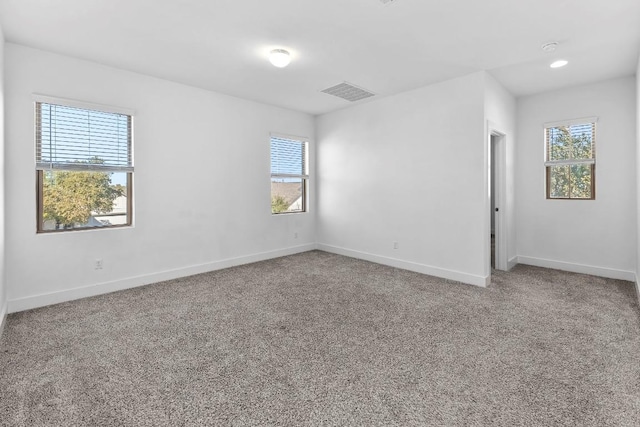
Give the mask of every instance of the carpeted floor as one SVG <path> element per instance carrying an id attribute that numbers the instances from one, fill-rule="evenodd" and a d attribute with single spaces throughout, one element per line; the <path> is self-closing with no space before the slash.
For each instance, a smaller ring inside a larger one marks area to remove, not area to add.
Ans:
<path id="1" fill-rule="evenodd" d="M 0 345 L 0 424 L 30 426 L 179 425 L 303 425 L 344 426 L 523 425 L 634 426 L 640 425 L 640 317 L 632 283 L 519 265 L 510 273 L 495 271 L 491 287 L 483 289 L 327 253 L 315 251 L 10 315 Z"/>

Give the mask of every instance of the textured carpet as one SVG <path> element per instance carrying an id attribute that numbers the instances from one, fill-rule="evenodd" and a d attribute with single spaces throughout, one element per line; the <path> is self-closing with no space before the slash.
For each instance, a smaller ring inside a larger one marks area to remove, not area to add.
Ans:
<path id="1" fill-rule="evenodd" d="M 491 287 L 483 289 L 327 253 L 315 251 L 10 315 L 0 345 L 0 422 L 4 425 L 34 426 L 101 425 L 294 425 L 399 425 L 520 425 L 637 426 L 640 421 L 640 318 L 632 283 L 519 265 L 510 273 L 495 271 Z"/>

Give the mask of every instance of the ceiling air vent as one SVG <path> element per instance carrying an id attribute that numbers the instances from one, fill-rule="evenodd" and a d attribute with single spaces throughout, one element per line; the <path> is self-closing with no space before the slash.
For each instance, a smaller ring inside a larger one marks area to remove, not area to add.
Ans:
<path id="1" fill-rule="evenodd" d="M 353 102 L 370 97 L 375 96 L 375 94 L 346 82 L 344 82 L 329 88 L 322 90 L 321 92 L 331 95 L 339 97 L 348 101 Z"/>

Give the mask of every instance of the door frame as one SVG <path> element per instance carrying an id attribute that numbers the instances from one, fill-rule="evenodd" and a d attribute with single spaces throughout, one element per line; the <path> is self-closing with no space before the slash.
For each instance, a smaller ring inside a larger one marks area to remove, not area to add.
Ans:
<path id="1" fill-rule="evenodd" d="M 491 270 L 491 215 L 495 216 L 495 269 L 508 271 L 508 257 L 507 244 L 508 240 L 507 231 L 508 228 L 506 223 L 508 216 L 506 198 L 506 133 L 489 121 L 487 128 L 487 163 L 488 167 L 487 182 L 487 210 L 489 213 L 487 223 L 487 231 L 486 235 L 488 252 L 487 263 L 489 273 Z M 494 182 L 495 194 L 491 194 L 491 176 L 493 170 L 494 171 L 495 183 Z M 491 201 L 492 197 L 495 201 L 495 207 L 499 210 L 496 212 L 491 212 Z M 492 150 L 495 150 L 495 164 L 491 164 Z M 495 142 L 492 142 L 492 138 L 495 138 Z"/>

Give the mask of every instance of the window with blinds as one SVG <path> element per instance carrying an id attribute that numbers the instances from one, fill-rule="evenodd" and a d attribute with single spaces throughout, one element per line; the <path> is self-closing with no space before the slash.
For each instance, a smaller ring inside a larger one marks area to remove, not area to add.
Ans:
<path id="1" fill-rule="evenodd" d="M 132 176 L 134 171 L 132 151 L 132 115 L 123 112 L 105 111 L 99 108 L 84 108 L 89 104 L 60 101 L 37 100 L 35 104 L 35 122 L 37 193 L 37 232 L 47 232 L 132 225 Z"/>
<path id="2" fill-rule="evenodd" d="M 270 140 L 271 166 L 271 210 L 273 214 L 305 212 L 307 203 L 308 173 L 307 162 L 308 164 L 307 141 L 275 136 L 271 136 Z"/>
<path id="3" fill-rule="evenodd" d="M 567 199 L 590 200 L 595 199 L 595 164 L 596 142 L 596 126 L 597 118 L 581 119 L 554 123 L 545 125 L 546 179 L 546 199 Z"/>

